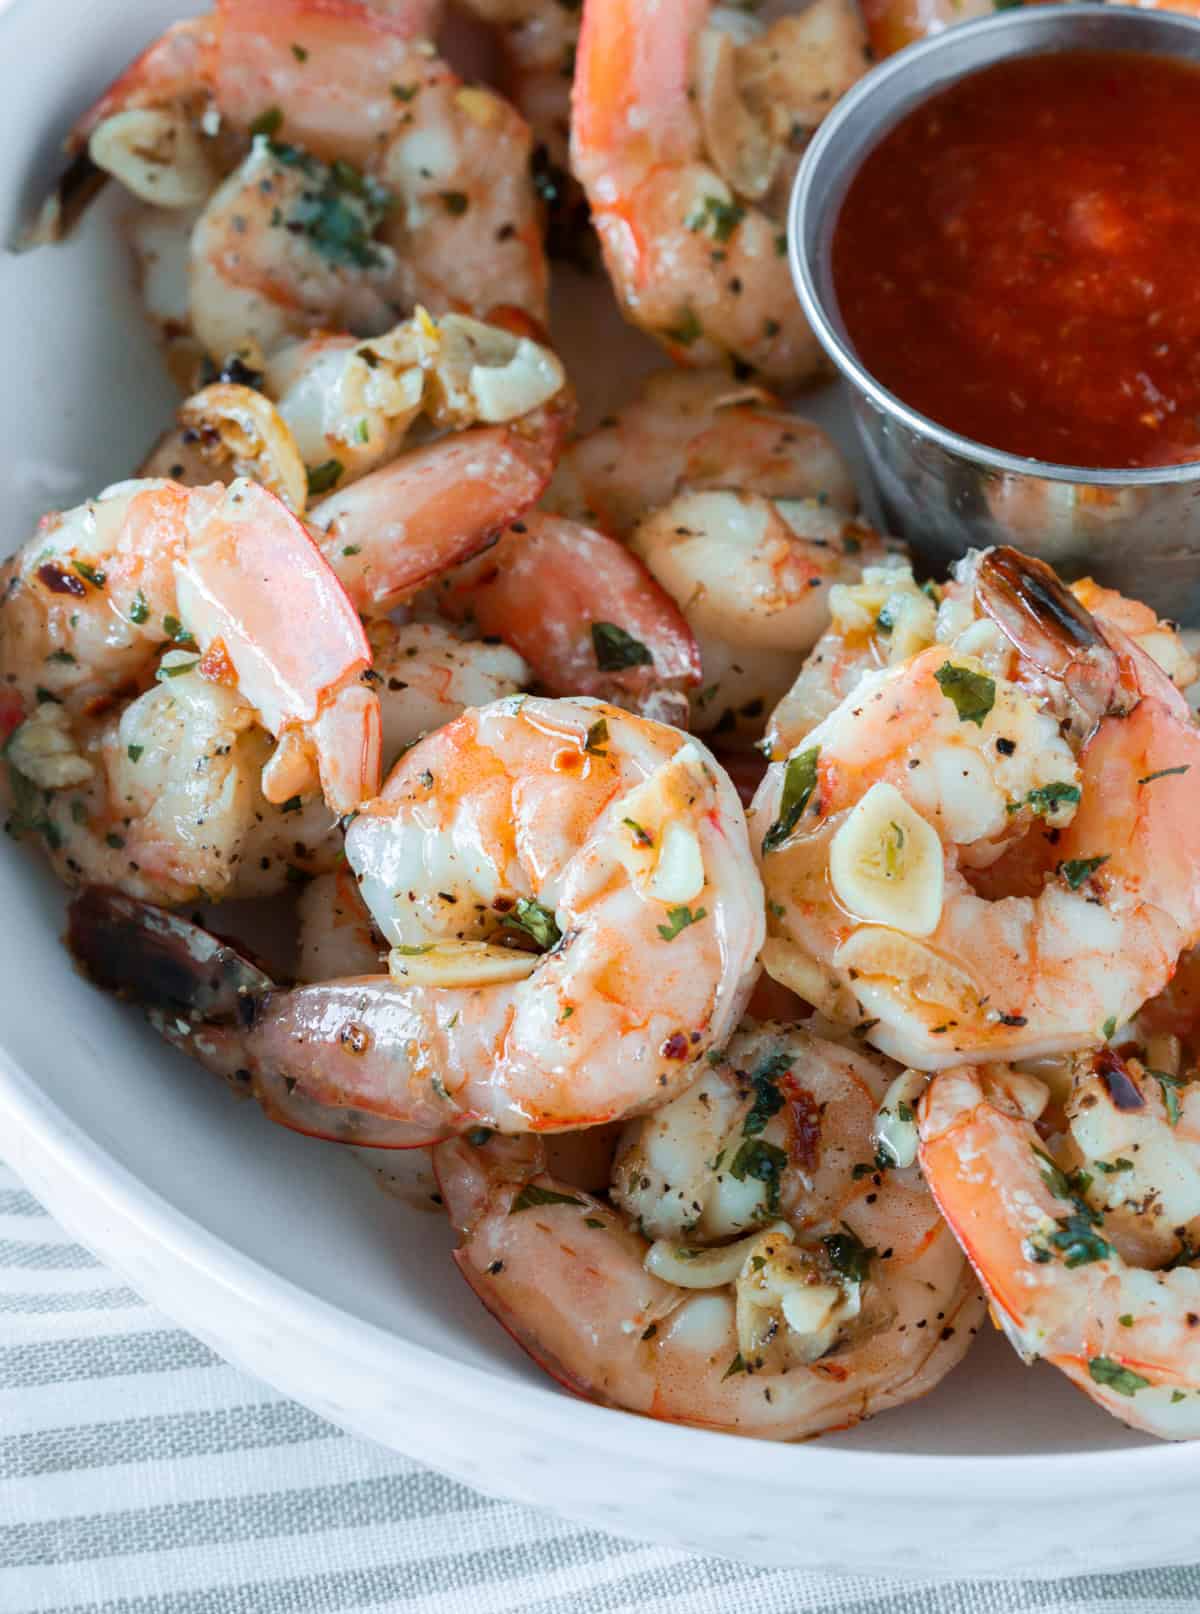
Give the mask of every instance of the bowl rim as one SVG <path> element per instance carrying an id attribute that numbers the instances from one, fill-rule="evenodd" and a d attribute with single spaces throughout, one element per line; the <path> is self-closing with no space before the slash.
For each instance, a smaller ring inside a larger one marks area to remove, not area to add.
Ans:
<path id="1" fill-rule="evenodd" d="M 787 221 L 788 256 L 793 282 L 810 327 L 845 381 L 880 412 L 949 453 L 993 472 L 1096 487 L 1139 488 L 1200 482 L 1200 459 L 1169 465 L 1125 469 L 1076 466 L 1013 454 L 965 436 L 919 412 L 879 382 L 859 360 L 837 315 L 820 290 L 817 270 L 804 244 L 813 210 L 829 206 L 818 184 L 821 168 L 851 119 L 894 80 L 919 75 L 929 61 L 975 37 L 999 36 L 1016 27 L 1052 36 L 1065 25 L 1080 31 L 1091 19 L 1118 20 L 1160 36 L 1191 34 L 1200 48 L 1200 17 L 1101 0 L 1059 0 L 1052 4 L 1017 6 L 951 26 L 911 44 L 871 69 L 845 94 L 819 126 L 804 155 L 792 186 Z M 962 73 L 931 88 L 931 94 L 996 63 L 995 58 L 965 67 Z M 877 124 L 859 154 L 853 173 L 877 143 L 881 134 Z M 900 114 L 905 117 L 925 98 L 919 95 Z M 1039 47 L 1034 43 L 1026 54 L 1035 54 Z"/>
<path id="2" fill-rule="evenodd" d="M 865 1489 L 890 1492 L 899 1486 L 916 1487 L 923 1496 L 956 1495 L 967 1482 L 978 1500 L 1031 1499 L 1030 1488 L 1049 1499 L 1068 1479 L 1076 1497 L 1109 1492 L 1115 1482 L 1159 1490 L 1189 1482 L 1200 1468 L 1200 1443 L 1148 1442 L 1131 1448 L 980 1456 L 844 1450 L 819 1441 L 779 1443 L 662 1421 L 569 1396 L 549 1380 L 526 1383 L 509 1379 L 502 1384 L 506 1415 L 517 1415 L 532 1436 L 553 1440 L 565 1417 L 574 1420 L 573 1436 L 607 1457 L 801 1492 L 818 1486 L 861 1499 Z M 455 1361 L 319 1297 L 218 1236 L 148 1186 L 65 1112 L 15 1060 L 0 1037 L 0 1118 L 23 1133 L 47 1165 L 206 1282 L 269 1311 L 285 1326 L 343 1362 L 364 1361 L 380 1376 L 401 1377 L 409 1390 L 431 1381 L 446 1398 L 486 1417 L 497 1388 L 497 1376 L 487 1369 Z M 105 1255 L 104 1219 L 98 1216 L 81 1237 Z"/>
<path id="3" fill-rule="evenodd" d="M 566 1419 L 599 1456 L 620 1461 L 641 1460 L 655 1469 L 677 1467 L 722 1480 L 739 1479 L 789 1492 L 834 1491 L 855 1501 L 906 1486 L 927 1498 L 960 1497 L 965 1482 L 980 1502 L 1060 1498 L 1065 1484 L 1077 1500 L 1110 1493 L 1115 1484 L 1139 1485 L 1145 1493 L 1177 1489 L 1200 1473 L 1200 1443 L 1146 1441 L 1128 1448 L 992 1455 L 954 1455 L 841 1449 L 823 1441 L 779 1443 L 665 1422 L 578 1399 L 547 1379 L 503 1381 L 505 1412 L 520 1416 L 532 1436 L 553 1440 Z M 78 1193 L 111 1214 L 95 1216 L 76 1237 L 116 1264 L 119 1236 L 107 1230 L 114 1219 L 191 1271 L 202 1284 L 271 1311 L 290 1330 L 345 1363 L 368 1362 L 381 1377 L 389 1374 L 405 1394 L 435 1381 L 448 1399 L 488 1416 L 498 1387 L 494 1370 L 459 1362 L 351 1313 L 282 1275 L 209 1229 L 149 1186 L 49 1095 L 9 1048 L 0 1018 L 0 1133 L 20 1141 L 5 1153 L 17 1159 L 25 1146 L 48 1182 L 69 1181 Z M 0 0 L 0 29 L 10 22 L 22 0 Z M 1078 9 L 1117 10 L 1073 0 Z"/>

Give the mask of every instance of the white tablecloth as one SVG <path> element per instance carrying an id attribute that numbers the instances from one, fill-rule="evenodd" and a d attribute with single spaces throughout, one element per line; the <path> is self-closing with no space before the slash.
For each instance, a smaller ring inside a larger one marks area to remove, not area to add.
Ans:
<path id="1" fill-rule="evenodd" d="M 410 1461 L 353 1439 L 235 1370 L 154 1310 L 59 1228 L 13 1174 L 0 1164 L 0 1614 L 341 1614 L 419 1610 L 423 1614 L 707 1614 L 736 1610 L 754 1614 L 1000 1614 L 1028 1610 L 1156 1614 L 1200 1603 L 1200 1567 L 1141 1572 L 1053 1584 L 898 1585 L 752 1568 L 623 1540 L 477 1494 Z"/>

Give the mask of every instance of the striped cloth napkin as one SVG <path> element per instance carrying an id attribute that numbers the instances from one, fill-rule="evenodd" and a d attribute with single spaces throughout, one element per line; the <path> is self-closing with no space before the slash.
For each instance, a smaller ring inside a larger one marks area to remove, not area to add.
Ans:
<path id="1" fill-rule="evenodd" d="M 1152 1614 L 1195 1607 L 1200 1597 L 1200 1568 L 1179 1568 L 1057 1583 L 896 1584 L 754 1568 L 616 1538 L 473 1492 L 409 1460 L 361 1443 L 241 1374 L 151 1308 L 58 1227 L 13 1173 L 0 1164 L 0 1614 L 413 1614 L 709 1614 L 750 1608 L 754 1614 L 1008 1614 L 1028 1610 Z"/>

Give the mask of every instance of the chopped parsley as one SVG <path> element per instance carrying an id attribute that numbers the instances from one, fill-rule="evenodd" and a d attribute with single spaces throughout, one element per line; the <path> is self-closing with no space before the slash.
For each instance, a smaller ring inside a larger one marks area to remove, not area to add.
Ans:
<path id="1" fill-rule="evenodd" d="M 584 749 L 587 753 L 603 757 L 608 754 L 604 748 L 609 740 L 609 733 L 606 719 L 601 718 L 588 728 L 585 739 Z"/>
<path id="2" fill-rule="evenodd" d="M 129 760 L 134 763 L 138 762 L 143 754 L 144 748 L 142 745 L 130 743 L 127 748 L 127 752 Z"/>
<path id="3" fill-rule="evenodd" d="M 326 493 L 336 486 L 343 473 L 344 467 L 341 461 L 336 458 L 331 458 L 307 470 L 307 483 L 309 496 L 316 496 Z"/>
<path id="4" fill-rule="evenodd" d="M 406 85 L 393 82 L 390 86 L 390 93 L 397 100 L 403 102 L 409 102 L 415 97 L 420 88 L 420 84 L 410 84 Z"/>
<path id="5" fill-rule="evenodd" d="M 686 904 L 668 908 L 667 914 L 668 924 L 656 926 L 660 937 L 666 941 L 671 941 L 684 929 L 706 917 L 706 909 L 702 906 L 693 911 Z"/>
<path id="6" fill-rule="evenodd" d="M 510 1209 L 510 1214 L 541 1206 L 560 1205 L 585 1206 L 586 1201 L 576 1196 L 563 1193 L 531 1183 L 523 1187 L 513 1200 Z"/>
<path id="7" fill-rule="evenodd" d="M 1155 771 L 1145 776 L 1140 777 L 1137 782 L 1140 786 L 1169 776 L 1186 774 L 1190 769 L 1190 765 L 1178 765 Z"/>
<path id="8" fill-rule="evenodd" d="M 705 230 L 718 242 L 727 242 L 745 215 L 745 210 L 735 202 L 727 203 L 709 194 L 686 220 L 687 227 L 692 231 Z"/>
<path id="9" fill-rule="evenodd" d="M 592 622 L 591 627 L 591 637 L 598 667 L 603 671 L 614 671 L 641 665 L 653 665 L 653 658 L 649 649 L 618 625 L 607 622 Z"/>
<path id="10" fill-rule="evenodd" d="M 870 1262 L 877 1252 L 874 1248 L 865 1246 L 859 1238 L 847 1227 L 840 1232 L 825 1236 L 822 1240 L 830 1265 L 843 1277 L 860 1284 L 866 1282 L 869 1276 Z"/>
<path id="11" fill-rule="evenodd" d="M 1036 814 L 1043 817 L 1052 816 L 1062 805 L 1079 803 L 1081 796 L 1080 787 L 1064 782 L 1053 782 L 1043 786 L 1032 789 L 1028 792 L 1023 801 L 1010 805 L 1009 812 L 1015 812 L 1023 805 L 1027 806 Z"/>
<path id="12" fill-rule="evenodd" d="M 973 723 L 981 728 L 985 717 L 991 712 L 995 703 L 995 680 L 989 676 L 947 661 L 937 671 L 934 676 L 943 693 L 954 705 L 960 721 Z"/>
<path id="13" fill-rule="evenodd" d="M 739 1350 L 733 1358 L 722 1376 L 722 1382 L 735 1375 L 747 1372 L 747 1368 L 744 1360 Z"/>
<path id="14" fill-rule="evenodd" d="M 745 1181 L 748 1177 L 764 1185 L 768 1212 L 774 1213 L 779 1207 L 782 1174 L 788 1163 L 787 1151 L 760 1138 L 746 1139 L 739 1147 L 729 1167 L 730 1173 L 737 1181 Z"/>
<path id="15" fill-rule="evenodd" d="M 1101 1386 L 1110 1388 L 1122 1395 L 1132 1397 L 1140 1390 L 1149 1386 L 1150 1381 L 1141 1375 L 1123 1366 L 1111 1358 L 1104 1356 L 1089 1359 L 1088 1368 L 1091 1379 Z"/>
<path id="16" fill-rule="evenodd" d="M 199 663 L 199 657 L 170 666 L 161 665 L 156 669 L 156 680 L 173 679 L 192 671 Z"/>
<path id="17" fill-rule="evenodd" d="M 814 747 L 788 759 L 785 769 L 779 815 L 764 837 L 763 852 L 770 853 L 785 842 L 797 824 L 816 788 L 819 747 Z"/>
<path id="18" fill-rule="evenodd" d="M 105 585 L 106 575 L 103 570 L 99 570 L 86 561 L 75 559 L 72 563 L 73 569 L 84 579 L 98 589 L 103 589 Z"/>
<path id="19" fill-rule="evenodd" d="M 1109 854 L 1104 854 L 1095 857 L 1069 860 L 1060 864 L 1058 870 L 1068 887 L 1074 891 L 1079 889 L 1097 869 L 1109 860 Z"/>
<path id="20" fill-rule="evenodd" d="M 505 917 L 505 924 L 525 931 L 543 952 L 551 950 L 561 941 L 561 934 L 552 911 L 532 899 L 519 897 L 514 912 Z"/>
<path id="21" fill-rule="evenodd" d="M 703 327 L 693 311 L 687 308 L 681 316 L 677 324 L 666 329 L 664 334 L 669 340 L 684 346 L 693 345 L 703 334 Z"/>
<path id="22" fill-rule="evenodd" d="M 646 848 L 653 846 L 653 836 L 641 825 L 629 817 L 624 817 L 621 822 L 632 831 L 634 844 L 639 847 Z"/>
<path id="23" fill-rule="evenodd" d="M 266 109 L 255 118 L 249 125 L 248 133 L 253 137 L 263 136 L 270 140 L 277 134 L 283 123 L 283 115 L 282 110 L 277 104 Z"/>
<path id="24" fill-rule="evenodd" d="M 129 610 L 130 620 L 136 625 L 143 625 L 148 619 L 150 614 L 149 607 L 140 588 Z"/>
<path id="25" fill-rule="evenodd" d="M 754 1097 L 743 1124 L 743 1136 L 748 1138 L 761 1134 L 770 1119 L 782 1109 L 785 1099 L 777 1084 L 778 1079 L 789 1071 L 792 1061 L 790 1057 L 781 1053 L 766 1056 L 763 1061 L 750 1075 Z"/>
<path id="26" fill-rule="evenodd" d="M 1172 1128 L 1176 1126 L 1180 1117 L 1179 1090 L 1188 1084 L 1187 1079 L 1164 1071 L 1148 1068 L 1147 1074 L 1157 1081 L 1161 1089 L 1168 1125 Z"/>

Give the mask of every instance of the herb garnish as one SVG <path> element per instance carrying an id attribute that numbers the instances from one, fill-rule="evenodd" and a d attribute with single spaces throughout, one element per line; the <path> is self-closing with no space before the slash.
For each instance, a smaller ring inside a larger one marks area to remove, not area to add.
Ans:
<path id="1" fill-rule="evenodd" d="M 534 900 L 522 897 L 517 900 L 514 912 L 506 916 L 504 923 L 523 930 L 531 937 L 542 951 L 549 951 L 561 941 L 561 933 L 552 911 Z"/>
<path id="2" fill-rule="evenodd" d="M 748 1138 L 760 1134 L 770 1119 L 782 1109 L 785 1101 L 776 1081 L 790 1070 L 792 1061 L 787 1054 L 777 1053 L 769 1056 L 749 1075 L 755 1096 L 743 1122 L 743 1136 Z"/>
<path id="3" fill-rule="evenodd" d="M 584 748 L 587 753 L 603 757 L 608 754 L 604 748 L 609 738 L 609 733 L 606 719 L 600 718 L 587 729 Z"/>
<path id="4" fill-rule="evenodd" d="M 735 202 L 727 203 L 712 195 L 707 195 L 686 221 L 687 228 L 693 231 L 707 230 L 715 240 L 722 243 L 727 242 L 745 215 L 745 210 Z"/>
<path id="5" fill-rule="evenodd" d="M 1123 1366 L 1111 1358 L 1104 1356 L 1099 1356 L 1089 1360 L 1088 1367 L 1090 1377 L 1098 1384 L 1112 1389 L 1121 1395 L 1132 1397 L 1140 1390 L 1149 1386 L 1150 1381 L 1141 1375 Z"/>
<path id="6" fill-rule="evenodd" d="M 671 941 L 684 929 L 706 917 L 706 910 L 702 905 L 693 912 L 686 904 L 669 908 L 667 914 L 668 924 L 657 926 L 658 934 L 666 941 Z"/>
<path id="7" fill-rule="evenodd" d="M 816 788 L 819 747 L 813 747 L 789 759 L 785 767 L 783 788 L 778 817 L 768 830 L 763 840 L 763 853 L 769 853 L 784 843 L 797 824 Z"/>
<path id="8" fill-rule="evenodd" d="M 822 1240 L 829 1262 L 836 1272 L 854 1282 L 861 1284 L 867 1281 L 871 1260 L 877 1253 L 875 1248 L 866 1246 L 849 1228 L 844 1227 L 843 1231 L 825 1236 Z"/>
<path id="9" fill-rule="evenodd" d="M 788 1163 L 787 1151 L 760 1138 L 745 1140 L 739 1147 L 729 1167 L 730 1173 L 736 1180 L 743 1181 L 748 1177 L 763 1184 L 766 1191 L 767 1210 L 773 1213 L 778 1209 L 782 1174 Z"/>
<path id="10" fill-rule="evenodd" d="M 578 1197 L 542 1187 L 531 1183 L 522 1188 L 512 1202 L 509 1215 L 534 1207 L 564 1204 L 562 1205 L 584 1206 L 586 1201 Z"/>
<path id="11" fill-rule="evenodd" d="M 591 637 L 598 667 L 603 671 L 614 671 L 640 665 L 653 665 L 653 658 L 649 649 L 618 625 L 607 622 L 592 622 L 591 627 Z"/>
<path id="12" fill-rule="evenodd" d="M 1079 889 L 1097 869 L 1109 860 L 1108 853 L 1089 858 L 1069 860 L 1060 864 L 1058 870 L 1068 887 L 1074 891 Z"/>
<path id="13" fill-rule="evenodd" d="M 341 461 L 336 458 L 331 458 L 307 470 L 307 487 L 310 496 L 316 496 L 327 492 L 335 486 L 343 474 L 344 467 Z"/>
<path id="14" fill-rule="evenodd" d="M 991 711 L 995 703 L 995 680 L 989 676 L 947 661 L 935 673 L 935 678 L 944 695 L 954 704 L 960 721 L 973 723 L 982 729 L 984 719 Z"/>

